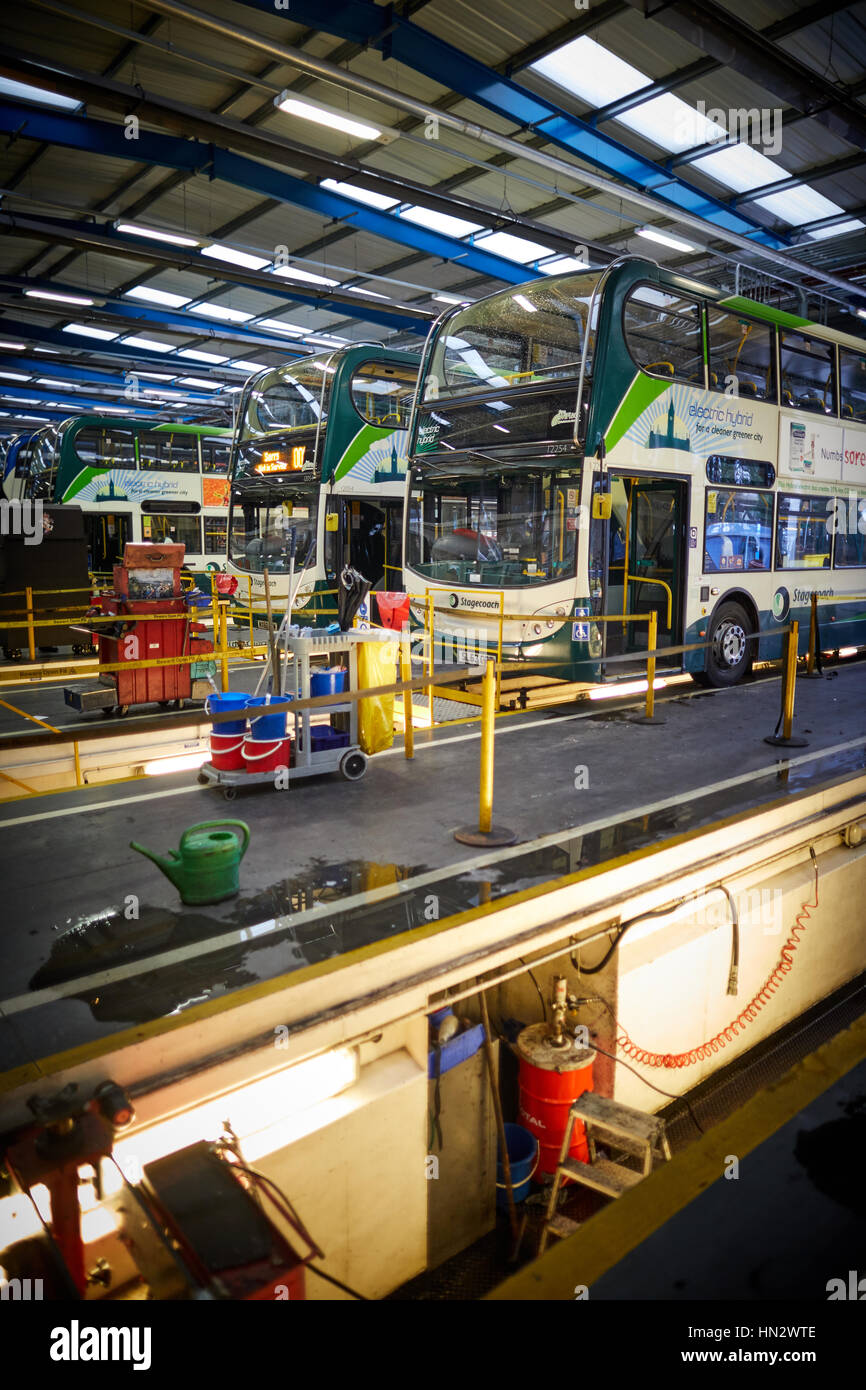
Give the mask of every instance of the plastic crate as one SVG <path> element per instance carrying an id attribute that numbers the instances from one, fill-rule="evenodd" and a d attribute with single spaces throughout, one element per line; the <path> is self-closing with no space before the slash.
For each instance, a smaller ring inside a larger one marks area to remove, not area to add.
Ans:
<path id="1" fill-rule="evenodd" d="M 478 1024 L 457 1035 L 441 1046 L 440 1076 L 454 1067 L 467 1060 L 477 1052 L 484 1042 L 484 1024 Z M 436 1074 L 436 1052 L 431 1050 L 428 1054 L 428 1078 L 433 1079 Z"/>

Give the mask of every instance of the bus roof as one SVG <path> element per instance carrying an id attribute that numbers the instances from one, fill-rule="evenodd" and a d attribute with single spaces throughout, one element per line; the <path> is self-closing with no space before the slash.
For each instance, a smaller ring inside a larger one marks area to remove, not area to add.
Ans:
<path id="1" fill-rule="evenodd" d="M 120 427 L 151 432 L 175 432 L 230 437 L 233 432 L 231 427 L 199 424 L 184 422 L 137 420 L 118 415 L 81 414 L 69 417 L 55 427 L 60 431 L 84 428 L 115 428 Z"/>

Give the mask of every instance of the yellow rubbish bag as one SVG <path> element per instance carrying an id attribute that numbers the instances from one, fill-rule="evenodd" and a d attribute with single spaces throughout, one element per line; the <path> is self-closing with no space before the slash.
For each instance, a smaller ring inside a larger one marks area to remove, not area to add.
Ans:
<path id="1" fill-rule="evenodd" d="M 394 735 L 394 694 L 367 698 L 359 701 L 359 741 L 362 749 L 368 756 L 392 747 Z M 399 643 L 395 641 L 368 641 L 358 643 L 358 672 L 359 686 L 363 689 L 396 684 L 396 665 Z"/>

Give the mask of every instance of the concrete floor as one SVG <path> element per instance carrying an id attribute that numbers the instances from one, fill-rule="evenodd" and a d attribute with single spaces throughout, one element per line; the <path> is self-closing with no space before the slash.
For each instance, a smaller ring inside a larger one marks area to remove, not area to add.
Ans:
<path id="1" fill-rule="evenodd" d="M 52 1052 L 276 973 L 422 923 L 425 888 L 413 898 L 411 880 L 418 874 L 440 869 L 444 906 L 455 912 L 477 901 L 477 879 L 459 868 L 480 854 L 452 839 L 456 826 L 477 823 L 479 734 L 476 724 L 417 734 L 415 760 L 407 763 L 400 746 L 374 757 L 363 781 L 349 784 L 335 774 L 298 784 L 292 789 L 252 788 L 230 804 L 187 773 L 23 800 L 0 807 L 6 930 L 0 940 L 0 1069 Z M 481 854 L 483 865 L 501 863 L 493 895 L 551 878 L 583 864 L 866 766 L 866 746 L 839 747 L 866 736 L 866 663 L 839 668 L 828 680 L 798 681 L 795 728 L 810 745 L 787 753 L 763 742 L 778 720 L 780 682 L 758 682 L 724 691 L 676 695 L 657 710 L 665 722 L 649 728 L 610 708 L 575 708 L 503 717 L 497 724 L 494 820 L 514 829 L 527 851 Z M 165 853 L 194 822 L 240 815 L 253 835 L 241 872 L 241 896 L 215 907 L 183 909 L 173 886 L 150 862 L 128 848 L 132 838 Z M 227 947 L 171 971 L 153 971 L 111 988 L 71 992 L 67 982 L 136 960 L 144 964 L 160 952 L 224 937 Z M 291 914 L 291 954 L 262 942 L 256 952 L 237 948 L 238 930 L 285 913 Z M 353 899 L 326 929 L 303 936 L 304 912 L 315 904 Z M 362 912 L 358 895 L 387 883 L 400 885 L 393 902 Z M 562 848 L 530 849 L 537 837 L 560 832 Z M 63 999 L 42 995 L 27 1002 L 34 990 L 50 990 L 67 981 Z M 124 902 L 135 898 L 138 917 L 124 917 Z M 788 756 L 792 766 L 781 780 L 778 762 Z M 568 851 L 569 831 L 581 840 L 577 850 Z"/>

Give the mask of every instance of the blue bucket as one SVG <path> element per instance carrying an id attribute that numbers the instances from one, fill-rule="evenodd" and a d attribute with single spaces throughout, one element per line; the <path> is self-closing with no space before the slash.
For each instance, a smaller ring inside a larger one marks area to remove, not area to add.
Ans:
<path id="1" fill-rule="evenodd" d="M 266 714 L 253 717 L 253 707 L 265 707 L 271 703 L 283 703 L 285 697 L 275 697 L 271 695 L 261 697 L 247 697 L 246 701 L 250 714 L 250 735 L 253 741 L 260 742 L 272 742 L 286 738 L 286 712 Z"/>
<path id="2" fill-rule="evenodd" d="M 310 677 L 310 691 L 312 697 L 337 694 L 345 690 L 348 672 L 346 668 L 334 667 L 317 672 Z"/>
<path id="3" fill-rule="evenodd" d="M 227 692 L 222 694 L 213 694 L 208 696 L 205 702 L 205 711 L 209 714 L 235 711 L 242 712 L 250 701 L 248 694 Z M 222 721 L 214 725 L 214 731 L 219 734 L 245 734 L 247 726 L 247 720 L 245 715 L 239 719 Z"/>
<path id="4" fill-rule="evenodd" d="M 505 1123 L 506 1144 L 510 1166 L 513 1192 L 515 1202 L 523 1201 L 528 1194 L 530 1181 L 536 1169 L 539 1155 L 539 1145 L 534 1136 L 520 1125 Z M 507 1192 L 503 1169 L 498 1149 L 496 1189 L 496 1206 L 502 1209 L 507 1208 Z"/>

